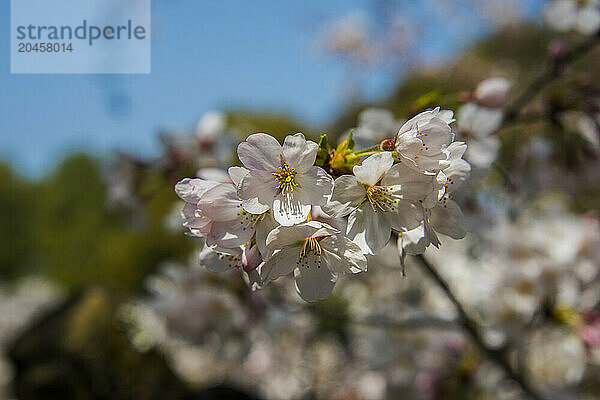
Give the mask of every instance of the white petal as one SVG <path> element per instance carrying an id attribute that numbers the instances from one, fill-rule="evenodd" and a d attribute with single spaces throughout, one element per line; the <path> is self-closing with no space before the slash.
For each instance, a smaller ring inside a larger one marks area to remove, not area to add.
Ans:
<path id="1" fill-rule="evenodd" d="M 265 212 L 272 207 L 273 202 L 277 194 L 276 186 L 276 182 L 271 172 L 252 170 L 243 178 L 238 188 L 238 194 L 242 202 L 243 208 L 250 213 L 261 214 Z"/>
<path id="2" fill-rule="evenodd" d="M 596 3 L 583 8 L 579 13 L 577 20 L 577 31 L 584 35 L 590 35 L 598 33 L 600 26 L 600 9 Z"/>
<path id="3" fill-rule="evenodd" d="M 242 180 L 249 172 L 249 170 L 243 167 L 233 166 L 228 169 L 228 173 L 231 180 L 236 186 L 239 186 Z"/>
<path id="4" fill-rule="evenodd" d="M 458 123 L 460 130 L 471 136 L 479 138 L 487 137 L 496 131 L 501 125 L 503 117 L 503 111 L 499 109 L 494 109 L 481 106 L 474 103 L 468 103 L 461 107 L 458 112 Z"/>
<path id="5" fill-rule="evenodd" d="M 447 179 L 447 193 L 453 193 L 466 181 L 470 174 L 471 168 L 470 164 L 466 161 L 462 159 L 452 161 L 451 165 L 443 171 Z"/>
<path id="6" fill-rule="evenodd" d="M 280 157 L 282 153 L 282 148 L 278 141 L 273 137 L 267 134 L 261 133 L 249 135 L 246 141 L 239 144 L 237 150 L 238 156 L 243 165 L 252 170 L 258 170 L 274 172 L 281 164 Z"/>
<path id="7" fill-rule="evenodd" d="M 274 251 L 285 247 L 301 245 L 305 238 L 313 236 L 317 232 L 327 226 L 317 221 L 311 221 L 309 222 L 293 226 L 280 226 L 272 230 L 268 235 L 266 241 L 268 248 Z"/>
<path id="8" fill-rule="evenodd" d="M 314 165 L 318 148 L 318 144 L 312 141 L 307 141 L 302 133 L 298 133 L 296 134 L 287 136 L 284 141 L 283 150 L 283 154 L 285 161 L 299 173 L 303 173 L 309 169 Z"/>
<path id="9" fill-rule="evenodd" d="M 382 185 L 387 186 L 401 186 L 400 194 L 403 199 L 418 201 L 425 199 L 431 193 L 441 188 L 434 175 L 428 175 L 409 167 L 404 162 L 393 166 L 388 172 L 382 181 Z"/>
<path id="10" fill-rule="evenodd" d="M 324 251 L 325 260 L 329 269 L 335 273 L 356 273 L 362 271 L 366 271 L 367 267 L 367 260 L 359 246 L 347 238 L 341 235 L 333 235 L 320 241 L 320 245 Z"/>
<path id="11" fill-rule="evenodd" d="M 274 219 L 271 213 L 267 211 L 263 217 L 256 225 L 256 244 L 263 259 L 266 260 L 272 255 L 273 251 L 268 248 L 266 242 L 269 233 L 279 226 L 279 225 Z"/>
<path id="12" fill-rule="evenodd" d="M 420 224 L 420 226 L 412 230 L 406 232 L 402 232 L 398 239 L 398 245 L 399 249 L 403 249 L 408 254 L 414 255 L 419 254 L 423 254 L 429 244 L 429 242 L 425 236 L 424 230 L 424 226 Z"/>
<path id="13" fill-rule="evenodd" d="M 238 251 L 231 254 L 225 254 L 214 251 L 208 247 L 204 247 L 198 256 L 201 265 L 205 266 L 210 271 L 219 273 L 227 271 L 233 268 L 238 268 L 240 265 L 241 249 L 237 249 Z"/>
<path id="14" fill-rule="evenodd" d="M 573 27 L 576 22 L 577 14 L 577 6 L 574 0 L 552 0 L 544 11 L 544 18 L 547 24 L 557 31 L 566 31 Z"/>
<path id="15" fill-rule="evenodd" d="M 287 247 L 277 252 L 266 261 L 262 267 L 261 272 L 261 276 L 264 284 L 265 284 L 281 276 L 288 275 L 296 268 L 301 247 Z"/>
<path id="16" fill-rule="evenodd" d="M 491 77 L 480 82 L 474 92 L 474 96 L 479 104 L 492 108 L 500 108 L 505 106 L 507 102 L 510 89 L 512 85 L 506 78 L 500 77 Z"/>
<path id="17" fill-rule="evenodd" d="M 254 233 L 255 229 L 254 225 L 250 224 L 242 224 L 238 219 L 233 221 L 213 222 L 210 232 L 207 236 L 207 245 L 214 246 L 214 245 L 226 248 L 236 248 L 250 241 Z"/>
<path id="18" fill-rule="evenodd" d="M 357 178 L 352 175 L 345 175 L 338 177 L 335 181 L 332 196 L 328 203 L 322 207 L 323 211 L 335 218 L 347 215 L 360 205 L 365 198 L 366 194 L 366 189 L 364 185 L 359 184 Z"/>
<path id="19" fill-rule="evenodd" d="M 183 200 L 189 203 L 196 203 L 199 199 L 206 191 L 219 184 L 218 182 L 208 181 L 201 179 L 197 179 L 185 178 L 179 182 L 175 186 L 175 191 L 178 196 Z"/>
<path id="20" fill-rule="evenodd" d="M 202 179 L 209 181 L 212 181 L 222 183 L 230 183 L 230 178 L 226 171 L 219 168 L 202 168 L 197 171 L 197 176 Z"/>
<path id="21" fill-rule="evenodd" d="M 238 196 L 236 188 L 233 184 L 220 184 L 205 192 L 198 203 L 198 208 L 204 216 L 216 221 L 228 221 L 239 218 L 239 214 L 242 214 L 241 202 Z"/>
<path id="22" fill-rule="evenodd" d="M 316 263 L 311 263 L 310 267 L 304 267 L 296 269 L 294 274 L 296 283 L 296 287 L 299 294 L 305 301 L 310 302 L 326 299 L 331 293 L 335 285 L 337 277 L 331 273 L 329 269 L 324 266 L 318 267 Z"/>
<path id="23" fill-rule="evenodd" d="M 274 201 L 272 210 L 275 220 L 282 225 L 289 226 L 301 223 L 306 221 L 311 209 L 310 203 L 304 202 L 304 198 L 302 196 L 301 190 L 298 189 L 293 192 L 287 192 L 285 195 L 281 194 L 276 197 Z"/>
<path id="24" fill-rule="evenodd" d="M 495 136 L 491 136 L 478 140 L 473 140 L 469 141 L 469 145 L 465 154 L 465 158 L 474 166 L 480 168 L 487 168 L 495 161 L 499 149 L 501 145 L 500 140 Z"/>
<path id="25" fill-rule="evenodd" d="M 461 239 L 465 237 L 466 233 L 464 226 L 464 218 L 459 206 L 453 201 L 449 199 L 445 199 L 447 200 L 431 210 L 430 221 L 436 232 L 449 236 L 455 239 Z"/>
<path id="26" fill-rule="evenodd" d="M 348 226 L 348 237 L 353 240 L 359 234 L 364 232 L 364 239 L 368 249 L 368 254 L 377 254 L 387 243 L 391 235 L 391 224 L 390 219 L 387 213 L 373 211 L 370 204 L 366 204 L 349 215 Z"/>
<path id="27" fill-rule="evenodd" d="M 363 182 L 371 186 L 376 184 L 393 165 L 393 157 L 391 152 L 382 152 L 370 156 L 365 159 L 362 164 L 354 167 L 353 172 L 359 181 Z"/>
<path id="28" fill-rule="evenodd" d="M 421 208 L 410 202 L 400 200 L 396 208 L 396 211 L 388 213 L 388 217 L 391 224 L 392 228 L 398 231 L 404 231 L 411 230 L 419 226 L 423 220 Z"/>
<path id="29" fill-rule="evenodd" d="M 333 179 L 326 171 L 321 168 L 316 166 L 312 166 L 304 173 L 296 175 L 296 181 L 299 185 L 294 192 L 294 194 L 302 203 L 311 205 L 320 206 L 325 205 L 330 197 L 332 192 L 334 183 Z"/>

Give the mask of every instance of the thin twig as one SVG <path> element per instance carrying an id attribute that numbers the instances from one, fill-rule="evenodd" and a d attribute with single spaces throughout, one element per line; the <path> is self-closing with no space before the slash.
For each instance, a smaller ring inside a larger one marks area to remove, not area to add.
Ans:
<path id="1" fill-rule="evenodd" d="M 495 349 L 490 347 L 486 344 L 474 319 L 470 317 L 447 283 L 441 276 L 433 265 L 422 255 L 416 256 L 425 271 L 445 293 L 445 294 L 455 307 L 459 315 L 458 321 L 463 328 L 471 337 L 475 343 L 484 354 L 502 369 L 507 376 L 518 384 L 524 392 L 531 398 L 535 400 L 545 400 L 545 398 L 532 387 L 529 382 L 514 369 L 508 360 L 508 356 L 505 349 Z"/>
<path id="2" fill-rule="evenodd" d="M 506 123 L 516 118 L 519 113 L 541 90 L 555 79 L 560 76 L 561 69 L 566 65 L 575 61 L 593 49 L 600 42 L 600 34 L 597 34 L 584 41 L 565 54 L 561 56 L 556 57 L 538 77 L 533 81 L 529 85 L 521 95 L 511 104 L 507 106 L 503 122 Z"/>

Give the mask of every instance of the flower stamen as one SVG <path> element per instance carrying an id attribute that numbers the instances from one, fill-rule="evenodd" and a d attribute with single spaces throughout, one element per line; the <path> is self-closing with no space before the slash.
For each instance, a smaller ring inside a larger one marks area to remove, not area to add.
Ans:
<path id="1" fill-rule="evenodd" d="M 277 182 L 276 187 L 278 194 L 282 194 L 284 196 L 294 191 L 294 188 L 299 186 L 295 178 L 297 173 L 294 168 L 289 166 L 281 155 L 281 165 L 282 166 L 278 167 L 279 172 L 273 172 L 272 174 Z"/>
<path id="2" fill-rule="evenodd" d="M 383 186 L 370 186 L 367 190 L 367 198 L 372 207 L 375 212 L 379 211 L 386 212 L 395 211 L 397 203 L 392 193 L 391 192 L 391 188 Z"/>

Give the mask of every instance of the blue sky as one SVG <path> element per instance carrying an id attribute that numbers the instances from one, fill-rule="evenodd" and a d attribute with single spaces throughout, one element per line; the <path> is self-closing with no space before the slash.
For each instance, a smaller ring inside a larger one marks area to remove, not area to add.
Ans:
<path id="1" fill-rule="evenodd" d="M 298 0 L 232 1 L 157 0 L 152 2 L 152 74 L 145 75 L 10 75 L 10 38 L 9 1 L 0 2 L 0 12 L 4 19 L 0 33 L 0 53 L 5 54 L 0 65 L 0 159 L 8 160 L 23 174 L 38 176 L 53 168 L 57 160 L 72 150 L 86 150 L 104 154 L 116 149 L 151 155 L 157 148 L 157 130 L 192 128 L 203 112 L 212 109 L 240 108 L 286 112 L 313 125 L 324 124 L 332 120 L 344 103 L 344 87 L 347 71 L 345 64 L 320 53 L 315 38 L 323 23 L 368 6 L 369 0 L 308 1 Z M 395 75 L 383 67 L 364 76 L 365 93 L 372 98 L 383 95 L 395 79 Z M 427 42 L 427 52 L 448 56 L 464 43 L 449 42 L 438 29 L 427 33 L 433 38 Z M 525 0 L 530 15 L 535 15 L 541 0 Z M 426 10 L 412 9 L 415 15 Z"/>

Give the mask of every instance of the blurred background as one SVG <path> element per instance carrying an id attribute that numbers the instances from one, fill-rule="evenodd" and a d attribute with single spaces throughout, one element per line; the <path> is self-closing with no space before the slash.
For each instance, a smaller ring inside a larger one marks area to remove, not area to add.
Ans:
<path id="1" fill-rule="evenodd" d="M 480 326 L 486 347 L 505 352 L 514 368 L 547 398 L 600 399 L 600 232 L 597 225 L 600 200 L 600 83 L 598 35 L 564 21 L 571 16 L 549 11 L 550 0 L 390 0 L 219 2 L 183 0 L 152 1 L 152 73 L 148 75 L 10 75 L 7 56 L 0 80 L 0 399 L 516 399 L 530 397 L 463 333 L 452 304 L 410 258 L 403 278 L 395 242 L 369 261 L 369 272 L 341 280 L 330 299 L 312 304 L 301 302 L 291 280 L 283 278 L 261 291 L 251 292 L 237 274 L 213 274 L 197 264 L 198 239 L 185 236 L 174 184 L 185 176 L 207 176 L 236 162 L 235 146 L 249 134 L 262 131 L 280 138 L 299 131 L 316 141 L 325 132 L 332 143 L 342 139 L 353 128 L 358 143 L 367 146 L 393 136 L 403 120 L 435 106 L 456 111 L 456 134 L 470 145 L 471 178 L 457 198 L 466 216 L 468 237 L 460 241 L 444 238 L 442 247 L 426 253 Z M 486 99 L 481 81 L 498 78 L 506 88 L 503 98 Z M 9 53 L 9 30 L 1 29 L 0 52 Z M 598 7 L 595 1 L 564 0 L 578 7 Z M 9 15 L 9 2 L 0 3 L 2 15 Z"/>

